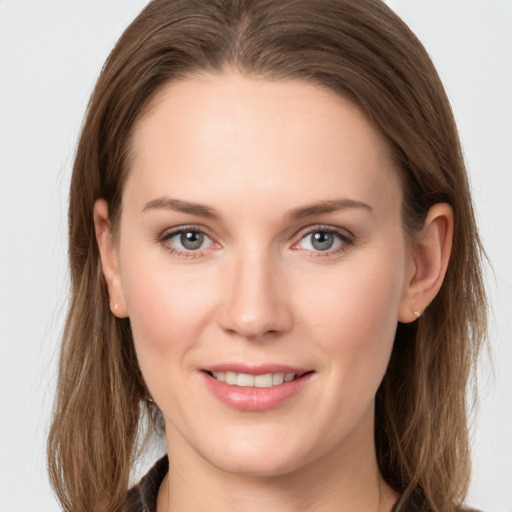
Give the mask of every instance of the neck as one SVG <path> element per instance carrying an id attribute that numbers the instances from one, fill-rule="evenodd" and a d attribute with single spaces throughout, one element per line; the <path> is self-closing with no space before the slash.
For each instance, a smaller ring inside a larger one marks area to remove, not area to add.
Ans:
<path id="1" fill-rule="evenodd" d="M 261 512 L 344 512 L 389 512 L 397 498 L 396 494 L 383 480 L 378 470 L 373 439 L 373 416 L 370 428 L 357 430 L 340 445 L 307 464 L 281 475 L 246 475 L 229 472 L 214 466 L 195 452 L 185 443 L 176 441 L 176 432 L 168 428 L 167 441 L 170 458 L 169 473 L 161 488 L 158 501 L 158 512 L 188 512 L 192 510 L 208 510 L 212 512 Z"/>

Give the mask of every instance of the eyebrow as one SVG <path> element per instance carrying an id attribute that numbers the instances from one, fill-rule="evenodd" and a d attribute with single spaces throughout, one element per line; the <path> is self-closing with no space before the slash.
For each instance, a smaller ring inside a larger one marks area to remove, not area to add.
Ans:
<path id="1" fill-rule="evenodd" d="M 330 213 L 340 210 L 355 208 L 361 208 L 373 213 L 373 207 L 368 204 L 361 201 L 349 199 L 339 199 L 335 200 L 329 200 L 323 201 L 306 206 L 297 208 L 292 211 L 287 215 L 294 219 L 300 219 L 311 216 L 316 215 Z"/>
<path id="2" fill-rule="evenodd" d="M 290 218 L 298 220 L 315 215 L 330 213 L 340 210 L 352 208 L 361 208 L 373 213 L 373 208 L 369 205 L 361 201 L 349 199 L 339 199 L 335 200 L 326 200 L 302 207 L 299 207 L 292 210 L 286 216 Z M 159 209 L 171 210 L 213 219 L 218 219 L 218 216 L 212 208 L 201 204 L 165 197 L 160 197 L 149 202 L 144 205 L 142 212 L 150 210 Z"/>
<path id="3" fill-rule="evenodd" d="M 184 201 L 167 197 L 161 197 L 146 203 L 142 211 L 142 212 L 155 209 L 162 209 L 176 211 L 208 218 L 218 219 L 218 217 L 212 208 L 201 204 Z"/>

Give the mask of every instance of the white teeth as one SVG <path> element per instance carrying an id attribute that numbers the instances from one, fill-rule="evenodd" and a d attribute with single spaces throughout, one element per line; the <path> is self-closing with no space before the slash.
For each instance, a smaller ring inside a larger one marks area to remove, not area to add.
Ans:
<path id="1" fill-rule="evenodd" d="M 254 383 L 255 387 L 264 388 L 272 387 L 273 383 L 273 379 L 272 374 L 266 374 L 262 375 L 259 375 L 254 377 Z"/>
<path id="2" fill-rule="evenodd" d="M 225 382 L 228 384 L 233 385 L 237 385 L 237 373 L 227 371 L 229 372 L 225 372 Z M 215 377 L 215 372 L 214 375 Z"/>
<path id="3" fill-rule="evenodd" d="M 227 371 L 229 372 L 212 372 L 213 377 L 218 380 L 227 384 L 242 387 L 251 387 L 266 388 L 282 384 L 285 382 L 289 382 L 295 379 L 296 374 L 292 373 L 272 373 L 257 375 L 252 375 Z"/>
<path id="4" fill-rule="evenodd" d="M 272 384 L 275 385 L 279 385 L 283 383 L 284 381 L 284 373 L 276 373 L 272 375 Z"/>
<path id="5" fill-rule="evenodd" d="M 254 376 L 252 375 L 247 374 L 239 373 L 237 377 L 237 386 L 242 387 L 253 387 L 254 385 Z"/>

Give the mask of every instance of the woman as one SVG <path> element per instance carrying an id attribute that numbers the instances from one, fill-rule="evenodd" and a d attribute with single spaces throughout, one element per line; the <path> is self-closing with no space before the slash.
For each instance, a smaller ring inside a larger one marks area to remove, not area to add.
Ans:
<path id="1" fill-rule="evenodd" d="M 470 476 L 465 390 L 485 329 L 485 300 L 480 265 L 481 252 L 457 132 L 442 85 L 424 49 L 407 27 L 381 1 L 158 0 L 151 2 L 125 32 L 107 60 L 92 97 L 77 151 L 70 194 L 70 257 L 73 292 L 62 350 L 57 405 L 49 442 L 50 473 L 63 507 L 70 510 L 261 510 L 460 510 Z M 126 494 L 145 418 L 163 417 L 169 461 L 162 459 L 141 483 Z"/>

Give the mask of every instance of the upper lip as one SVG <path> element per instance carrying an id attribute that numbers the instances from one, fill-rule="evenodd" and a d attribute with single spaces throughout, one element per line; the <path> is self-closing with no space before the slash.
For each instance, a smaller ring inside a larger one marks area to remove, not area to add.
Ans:
<path id="1" fill-rule="evenodd" d="M 250 365 L 242 363 L 219 363 L 221 364 L 210 365 L 203 368 L 201 370 L 214 373 L 221 372 L 232 372 L 253 375 L 260 375 L 278 373 L 292 373 L 297 375 L 301 375 L 312 370 L 288 365 L 278 364 L 266 364 Z"/>

